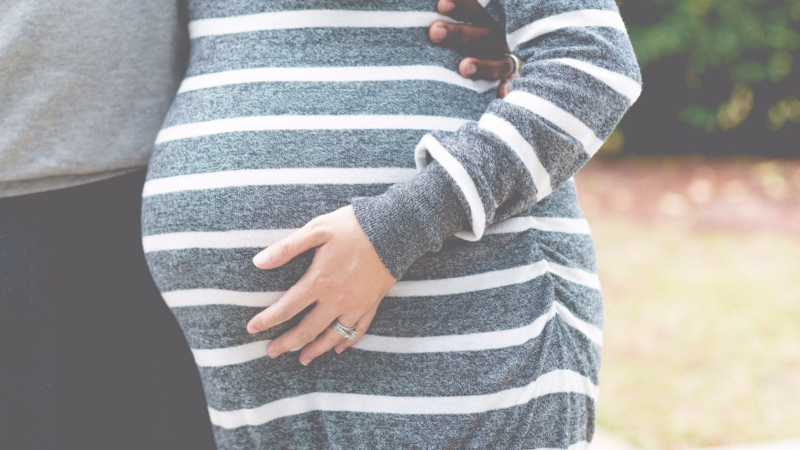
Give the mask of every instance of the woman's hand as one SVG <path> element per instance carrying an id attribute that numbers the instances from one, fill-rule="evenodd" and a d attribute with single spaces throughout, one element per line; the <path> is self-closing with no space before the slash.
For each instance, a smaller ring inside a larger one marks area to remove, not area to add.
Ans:
<path id="1" fill-rule="evenodd" d="M 304 365 L 335 346 L 338 354 L 357 341 L 367 330 L 382 299 L 397 280 L 390 274 L 361 228 L 351 205 L 313 219 L 297 231 L 270 246 L 255 256 L 253 262 L 259 269 L 272 269 L 283 265 L 296 256 L 312 248 L 316 248 L 313 260 L 306 272 L 278 301 L 251 319 L 247 325 L 248 333 L 258 333 L 288 320 L 313 303 L 317 303 L 297 325 L 272 341 L 266 350 L 272 359 L 287 351 L 303 346 L 299 358 Z M 349 341 L 330 326 L 335 319 L 347 327 L 355 326 L 358 337 Z"/>

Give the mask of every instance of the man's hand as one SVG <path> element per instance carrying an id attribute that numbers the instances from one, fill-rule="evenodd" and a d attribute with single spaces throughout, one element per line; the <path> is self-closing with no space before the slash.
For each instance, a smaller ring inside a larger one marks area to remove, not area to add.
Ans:
<path id="1" fill-rule="evenodd" d="M 275 303 L 251 319 L 247 325 L 248 333 L 257 333 L 289 320 L 314 302 L 314 307 L 304 315 L 298 324 L 275 339 L 268 345 L 267 352 L 273 358 L 292 349 L 303 347 L 298 358 L 304 365 L 336 346 L 337 354 L 359 340 L 369 327 L 381 301 L 388 291 L 397 281 L 384 265 L 368 238 L 363 232 L 353 211 L 352 204 L 315 218 L 301 228 L 285 238 L 273 244 L 255 256 L 253 262 L 259 269 L 272 269 L 283 265 L 306 250 L 316 248 L 313 260 L 304 275 Z M 349 341 L 330 327 L 335 318 L 346 327 L 354 326 L 358 336 Z"/>
<path id="2" fill-rule="evenodd" d="M 491 80 L 502 80 L 498 88 L 498 95 L 501 99 L 512 89 L 511 78 L 514 67 L 513 59 L 503 54 L 509 52 L 503 27 L 475 0 L 439 0 L 437 6 L 439 13 L 465 23 L 453 23 L 442 21 L 434 22 L 429 29 L 429 39 L 435 43 L 470 55 L 459 63 L 459 71 L 462 76 L 474 79 Z"/>

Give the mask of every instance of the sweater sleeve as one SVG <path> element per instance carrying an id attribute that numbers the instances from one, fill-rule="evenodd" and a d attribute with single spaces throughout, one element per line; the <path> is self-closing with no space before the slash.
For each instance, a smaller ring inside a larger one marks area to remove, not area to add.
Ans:
<path id="1" fill-rule="evenodd" d="M 445 238 L 451 235 L 470 241 L 480 240 L 487 226 L 519 214 L 546 197 L 571 177 L 592 157 L 641 93 L 641 73 L 615 0 L 505 0 L 507 40 L 514 53 L 526 61 L 519 78 L 513 80 L 514 90 L 503 99 L 493 99 L 479 121 L 468 122 L 454 132 L 436 131 L 425 135 L 416 147 L 415 157 L 418 174 L 408 182 L 393 186 L 380 196 L 351 198 L 359 223 L 390 272 L 399 279 L 410 265 L 426 252 L 439 250 Z"/>

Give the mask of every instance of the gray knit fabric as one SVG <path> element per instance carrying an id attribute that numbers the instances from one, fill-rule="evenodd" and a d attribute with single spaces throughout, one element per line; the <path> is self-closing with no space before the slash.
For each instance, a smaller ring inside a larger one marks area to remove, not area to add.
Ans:
<path id="1" fill-rule="evenodd" d="M 438 17 L 435 0 L 274 0 L 269 2 L 192 0 L 189 5 L 192 52 L 187 75 L 159 134 L 143 195 L 143 244 L 153 276 L 184 331 L 201 373 L 217 442 L 221 449 L 493 449 L 584 448 L 593 438 L 602 338 L 602 303 L 591 236 L 579 206 L 572 174 L 588 161 L 639 94 L 642 79 L 614 0 L 492 0 L 486 9 L 506 26 L 509 41 L 527 62 L 512 94 L 497 100 L 493 84 L 462 79 L 456 72 L 463 55 L 428 42 L 427 27 Z M 295 350 L 271 360 L 266 354 L 267 343 L 298 323 L 303 314 L 255 336 L 246 333 L 246 321 L 276 300 L 302 276 L 313 256 L 312 249 L 276 270 L 260 271 L 251 264 L 254 254 L 317 216 L 349 204 L 384 263 L 399 280 L 383 300 L 367 334 L 344 354 L 327 353 L 303 367 Z"/>

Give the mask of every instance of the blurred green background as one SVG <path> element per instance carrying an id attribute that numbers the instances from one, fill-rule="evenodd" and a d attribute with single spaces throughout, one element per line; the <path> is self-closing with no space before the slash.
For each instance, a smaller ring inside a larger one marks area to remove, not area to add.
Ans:
<path id="1" fill-rule="evenodd" d="M 800 0 L 618 0 L 643 71 L 644 92 L 596 157 L 576 175 L 582 205 L 593 229 L 604 296 L 605 320 L 598 426 L 641 449 L 682 450 L 800 438 L 800 66 Z"/>
<path id="2" fill-rule="evenodd" d="M 789 157 L 800 156 L 800 55 L 800 0 L 618 0 L 643 72 L 644 94 L 626 117 L 606 149 L 607 153 L 615 151 L 652 154 L 699 153 L 710 155 L 751 154 Z"/>

